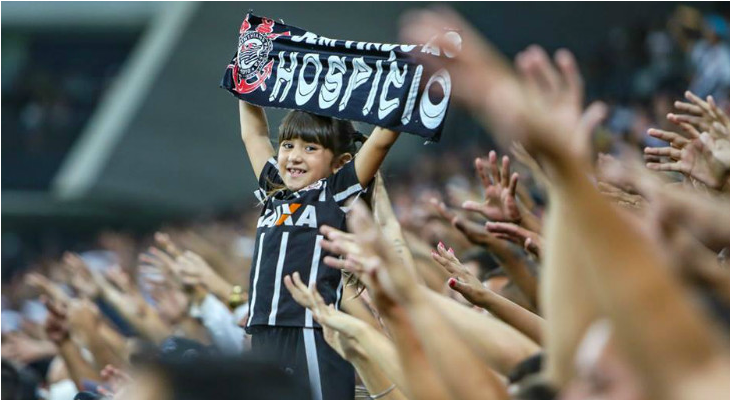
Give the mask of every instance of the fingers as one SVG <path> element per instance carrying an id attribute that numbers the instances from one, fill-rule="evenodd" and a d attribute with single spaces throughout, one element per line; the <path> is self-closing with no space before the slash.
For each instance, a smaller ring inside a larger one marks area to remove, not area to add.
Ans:
<path id="1" fill-rule="evenodd" d="M 539 241 L 534 240 L 531 238 L 527 238 L 525 241 L 524 248 L 526 252 L 530 253 L 539 258 L 541 257 L 541 251 L 542 251 L 540 243 L 537 242 Z"/>
<path id="2" fill-rule="evenodd" d="M 488 155 L 488 159 L 491 183 L 493 184 L 497 184 L 501 181 L 499 168 L 497 160 L 497 156 L 495 151 L 490 151 Z"/>
<path id="3" fill-rule="evenodd" d="M 456 291 L 463 295 L 468 299 L 472 297 L 473 291 L 474 289 L 469 285 L 465 283 L 454 277 L 452 277 L 446 282 L 451 289 Z"/>
<path id="4" fill-rule="evenodd" d="M 674 132 L 658 129 L 651 128 L 647 132 L 649 136 L 660 139 L 669 143 L 674 147 L 680 149 L 688 144 L 690 142 L 686 138 L 679 134 Z"/>
<path id="5" fill-rule="evenodd" d="M 697 106 L 699 107 L 700 111 L 700 115 L 704 114 L 709 116 L 712 118 L 716 117 L 713 112 L 709 104 L 696 95 L 690 91 L 685 91 L 685 97 Z"/>
<path id="6" fill-rule="evenodd" d="M 326 256 L 323 260 L 324 264 L 332 268 L 339 269 L 345 269 L 345 259 L 338 258 L 330 256 Z"/>
<path id="7" fill-rule="evenodd" d="M 482 235 L 488 232 L 483 228 L 483 225 L 457 217 L 452 221 L 452 225 L 469 239 L 473 240 Z"/>
<path id="8" fill-rule="evenodd" d="M 431 198 L 429 202 L 440 215 L 441 217 L 450 222 L 456 217 L 456 214 L 452 211 L 442 202 L 435 198 Z"/>
<path id="9" fill-rule="evenodd" d="M 485 226 L 487 230 L 498 238 L 508 240 L 518 244 L 523 245 L 526 238 L 529 237 L 528 231 L 521 227 L 513 223 L 501 222 L 487 222 Z"/>
<path id="10" fill-rule="evenodd" d="M 161 232 L 156 232 L 154 235 L 155 242 L 159 244 L 163 249 L 173 257 L 177 257 L 182 255 L 182 251 L 173 243 L 170 237 L 167 233 Z"/>
<path id="11" fill-rule="evenodd" d="M 303 307 L 307 307 L 307 304 L 301 301 L 301 294 L 289 275 L 284 275 L 283 282 L 285 287 L 290 293 L 295 301 Z"/>
<path id="12" fill-rule="evenodd" d="M 402 20 L 400 34 L 402 40 L 406 43 L 425 43 L 434 39 L 431 44 L 455 51 L 454 45 L 449 43 L 443 32 L 445 27 L 457 31 L 462 39 L 461 50 L 458 57 L 453 58 L 443 57 L 433 57 L 417 52 L 413 54 L 425 65 L 432 69 L 447 67 L 455 81 L 453 94 L 472 107 L 477 107 L 485 100 L 473 89 L 477 86 L 485 90 L 480 93 L 486 93 L 491 86 L 500 84 L 511 78 L 511 71 L 506 61 L 487 41 L 456 13 L 448 8 L 440 7 L 436 9 L 411 11 L 403 16 Z"/>
<path id="13" fill-rule="evenodd" d="M 492 183 L 488 175 L 484 161 L 480 158 L 475 158 L 475 168 L 482 183 L 482 185 L 485 189 L 491 186 Z"/>
<path id="14" fill-rule="evenodd" d="M 715 135 L 714 136 L 719 138 L 723 138 L 726 140 L 730 140 L 730 123 L 726 124 L 728 125 L 723 125 L 723 124 L 717 121 L 715 121 L 712 126 L 714 130 Z"/>
<path id="15" fill-rule="evenodd" d="M 328 252 L 339 255 L 346 255 L 346 254 L 342 248 L 336 243 L 332 241 L 326 239 L 322 239 L 320 242 L 320 246 L 325 250 Z"/>
<path id="16" fill-rule="evenodd" d="M 700 136 L 700 132 L 695 128 L 695 126 L 689 123 L 684 123 L 684 122 L 679 124 L 683 131 L 687 133 L 688 134 L 690 139 L 695 139 L 699 137 Z"/>
<path id="17" fill-rule="evenodd" d="M 509 193 L 512 198 L 516 197 L 516 191 L 519 178 L 519 174 L 515 171 L 510 178 L 509 185 Z"/>
<path id="18" fill-rule="evenodd" d="M 708 102 L 713 112 L 717 117 L 717 120 L 728 129 L 730 129 L 730 118 L 722 109 L 718 107 L 713 97 L 708 95 Z"/>
<path id="19" fill-rule="evenodd" d="M 475 202 L 475 201 L 468 200 L 464 202 L 463 202 L 461 206 L 462 209 L 469 211 L 477 212 L 481 214 L 485 214 L 484 213 L 482 209 L 482 203 Z"/>
<path id="20" fill-rule="evenodd" d="M 586 109 L 581 116 L 578 130 L 583 136 L 582 138 L 585 142 L 584 151 L 591 154 L 586 154 L 586 156 L 592 156 L 591 140 L 593 131 L 601 124 L 608 114 L 608 106 L 604 103 L 600 101 L 593 101 Z M 573 94 L 570 96 L 580 96 L 582 93 L 582 88 L 580 94 Z"/>
<path id="21" fill-rule="evenodd" d="M 675 148 L 669 147 L 664 147 L 660 148 L 656 147 L 646 147 L 644 150 L 644 154 L 646 155 L 664 157 L 669 157 L 675 160 L 681 159 L 681 150 Z"/>
<path id="22" fill-rule="evenodd" d="M 674 103 L 674 107 L 680 111 L 691 114 L 696 115 L 701 115 L 702 113 L 702 108 L 697 105 L 680 101 L 675 101 Z"/>
<path id="23" fill-rule="evenodd" d="M 704 121 L 702 117 L 695 116 L 682 114 L 675 114 L 671 113 L 667 115 L 667 119 L 671 122 L 675 124 L 680 126 L 684 123 L 689 124 L 695 127 L 700 127 L 700 129 L 705 130 L 709 129 L 709 125 Z"/>
<path id="24" fill-rule="evenodd" d="M 66 307 L 62 304 L 43 294 L 40 298 L 41 301 L 46 307 L 50 313 L 59 318 L 65 319 L 67 312 Z"/>
<path id="25" fill-rule="evenodd" d="M 297 271 L 293 274 L 284 276 L 283 281 L 286 288 L 291 294 L 294 300 L 303 307 L 313 310 L 314 306 L 315 306 L 314 301 L 306 285 L 304 285 Z"/>
<path id="26" fill-rule="evenodd" d="M 543 48 L 535 45 L 532 45 L 527 48 L 526 53 L 528 60 L 532 61 L 529 65 L 531 72 L 542 89 L 542 90 L 555 95 L 559 90 L 561 86 L 561 79 L 558 73 L 553 67 L 549 57 Z"/>
<path id="27" fill-rule="evenodd" d="M 455 273 L 456 271 L 455 269 L 447 259 L 440 255 L 438 251 L 432 249 L 431 254 L 432 258 L 443 267 L 450 273 Z"/>
<path id="28" fill-rule="evenodd" d="M 508 156 L 504 155 L 502 158 L 502 169 L 500 175 L 500 182 L 502 187 L 507 187 L 509 183 L 508 180 L 510 168 L 510 160 Z"/>
<path id="29" fill-rule="evenodd" d="M 584 85 L 575 58 L 571 52 L 565 49 L 559 49 L 555 54 L 555 61 L 562 74 L 563 79 L 567 90 L 571 97 L 578 105 L 582 104 L 584 89 Z M 596 112 L 592 119 L 597 119 L 593 126 L 598 124 L 605 116 L 606 110 L 599 114 L 600 106 L 596 106 L 593 112 Z"/>
<path id="30" fill-rule="evenodd" d="M 300 275 L 298 272 L 294 272 L 292 276 L 294 285 L 300 290 L 303 291 L 307 291 L 308 289 L 307 285 L 305 285 L 301 279 Z"/>
<path id="31" fill-rule="evenodd" d="M 677 172 L 688 173 L 689 171 L 684 167 L 682 163 L 678 162 L 660 163 L 656 163 L 653 162 L 645 164 L 647 168 L 657 171 L 664 171 Z"/>
<path id="32" fill-rule="evenodd" d="M 374 221 L 371 213 L 367 208 L 362 201 L 355 201 L 352 206 L 351 211 L 351 216 L 348 220 L 348 226 L 351 232 L 357 235 L 363 251 L 371 255 L 375 254 L 382 255 L 386 253 L 386 246 L 383 245 L 380 231 Z"/>
<path id="33" fill-rule="evenodd" d="M 328 308 L 323 298 L 316 288 L 316 284 L 312 283 L 309 288 L 309 292 L 312 296 L 314 303 L 315 307 L 319 310 L 324 311 L 324 314 L 330 314 L 335 311 L 333 303 Z"/>
<path id="34" fill-rule="evenodd" d="M 320 233 L 321 233 L 330 240 L 341 239 L 350 240 L 350 241 L 354 240 L 354 235 L 350 233 L 344 232 L 342 231 L 327 225 L 323 225 L 320 229 Z"/>

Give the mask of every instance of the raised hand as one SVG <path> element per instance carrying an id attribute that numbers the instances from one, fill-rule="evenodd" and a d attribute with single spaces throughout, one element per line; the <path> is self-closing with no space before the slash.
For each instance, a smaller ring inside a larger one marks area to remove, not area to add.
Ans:
<path id="1" fill-rule="evenodd" d="M 70 283 L 78 295 L 84 298 L 89 298 L 94 299 L 100 295 L 100 290 L 93 280 L 86 264 L 76 253 L 67 252 L 62 256 L 63 265 L 69 273 L 70 277 Z"/>
<path id="2" fill-rule="evenodd" d="M 467 201 L 462 204 L 462 208 L 466 210 L 478 212 L 487 218 L 493 221 L 502 221 L 519 223 L 521 220 L 521 214 L 515 197 L 517 182 L 520 176 L 515 172 L 510 177 L 510 159 L 506 155 L 502 157 L 501 170 L 498 165 L 496 152 L 491 151 L 488 156 L 488 160 L 486 163 L 480 158 L 475 159 L 475 166 L 485 191 L 485 203 L 479 203 L 472 201 Z"/>
<path id="3" fill-rule="evenodd" d="M 164 274 L 177 279 L 179 274 L 178 273 L 179 268 L 172 256 L 166 252 L 154 246 L 150 246 L 147 252 L 139 254 L 139 261 L 156 267 L 161 270 Z"/>
<path id="4" fill-rule="evenodd" d="M 362 332 L 367 328 L 367 324 L 340 311 L 334 309 L 333 305 L 327 306 L 314 285 L 307 287 L 302 281 L 297 271 L 291 276 L 284 276 L 284 284 L 296 302 L 312 311 L 314 319 L 322 325 L 325 339 L 343 358 L 350 360 L 365 353 L 358 343 L 358 339 Z"/>
<path id="5" fill-rule="evenodd" d="M 500 239 L 507 240 L 522 246 L 527 252 L 539 259 L 542 253 L 542 239 L 540 235 L 527 229 L 513 223 L 497 222 L 487 222 L 485 226 L 488 231 Z"/>
<path id="6" fill-rule="evenodd" d="M 320 243 L 323 249 L 331 253 L 342 256 L 339 258 L 327 255 L 324 259 L 324 263 L 330 267 L 338 269 L 346 270 L 360 277 L 364 270 L 361 264 L 353 259 L 362 252 L 360 247 L 357 243 L 353 234 L 341 231 L 335 228 L 325 225 L 320 228 L 320 232 L 326 237 Z"/>
<path id="7" fill-rule="evenodd" d="M 436 249 L 431 254 L 432 258 L 444 268 L 451 275 L 448 281 L 449 287 L 460 293 L 470 302 L 474 304 L 478 301 L 476 297 L 484 288 L 481 282 L 464 266 L 460 262 L 450 247 L 447 251 L 443 244 L 440 242 Z"/>
<path id="8" fill-rule="evenodd" d="M 43 275 L 34 272 L 26 275 L 24 281 L 29 286 L 37 289 L 54 301 L 54 304 L 58 304 L 62 307 L 64 307 L 69 303 L 71 299 L 63 290 L 59 285 L 51 281 Z"/>
<path id="9" fill-rule="evenodd" d="M 174 325 L 183 317 L 189 305 L 189 299 L 182 291 L 175 287 L 163 284 L 153 285 L 151 292 L 151 296 L 155 302 L 156 308 L 162 320 L 169 325 Z"/>
<path id="10" fill-rule="evenodd" d="M 490 246 L 494 244 L 496 240 L 489 232 L 484 229 L 484 225 L 469 220 L 457 214 L 452 210 L 448 208 L 445 204 L 437 199 L 433 198 L 430 202 L 433 207 L 441 217 L 447 221 L 458 230 L 473 244 L 483 246 Z"/>
<path id="11" fill-rule="evenodd" d="M 353 205 L 348 223 L 348 227 L 358 238 L 361 250 L 361 254 L 347 255 L 350 259 L 362 265 L 365 273 L 370 274 L 372 278 L 378 282 L 384 294 L 397 302 L 409 304 L 418 294 L 419 289 L 413 266 L 403 266 L 403 262 L 392 247 L 386 243 L 370 212 L 362 202 L 356 201 Z"/>
<path id="12" fill-rule="evenodd" d="M 649 162 L 645 165 L 651 169 L 659 171 L 668 171 L 679 172 L 696 179 L 711 188 L 718 190 L 724 187 L 730 174 L 730 141 L 723 139 L 716 139 L 706 133 L 702 133 L 701 135 L 682 147 L 646 148 L 645 154 L 656 157 L 668 157 L 668 159 L 659 159 L 655 162 Z"/>
<path id="13" fill-rule="evenodd" d="M 630 193 L 620 187 L 604 182 L 598 182 L 598 188 L 601 194 L 609 198 L 619 205 L 626 208 L 640 210 L 644 208 L 645 204 L 645 199 L 639 195 Z"/>
<path id="14" fill-rule="evenodd" d="M 86 337 L 97 334 L 97 327 L 100 321 L 100 313 L 98 307 L 93 303 L 88 300 L 75 300 L 69 304 L 67 311 L 67 319 L 68 325 L 71 331 L 84 335 Z"/>
<path id="15" fill-rule="evenodd" d="M 710 133 L 714 137 L 726 137 L 730 131 L 730 119 L 716 104 L 712 96 L 708 96 L 706 102 L 690 91 L 686 91 L 685 96 L 690 102 L 675 101 L 674 107 L 686 114 L 677 114 L 671 113 L 666 116 L 670 121 L 676 124 L 687 124 L 693 126 L 697 130 Z"/>
<path id="16" fill-rule="evenodd" d="M 351 272 L 361 282 L 366 286 L 367 292 L 363 293 L 363 298 L 366 299 L 370 298 L 376 306 L 377 310 L 381 312 L 388 310 L 394 305 L 394 299 L 388 296 L 382 289 L 379 279 L 375 270 L 366 268 L 362 260 L 366 253 L 360 242 L 356 241 L 354 234 L 344 232 L 328 226 L 324 226 L 319 230 L 326 236 L 321 242 L 322 248 L 334 254 L 340 255 L 341 257 L 326 256 L 323 261 L 327 265 L 333 268 L 345 270 Z"/>
<path id="17" fill-rule="evenodd" d="M 45 305 L 49 312 L 45 324 L 46 335 L 54 344 L 59 345 L 69 339 L 69 331 L 67 317 L 67 309 L 65 305 L 58 302 L 51 298 L 43 296 L 41 300 Z"/>
<path id="18" fill-rule="evenodd" d="M 156 232 L 154 235 L 155 242 L 161 247 L 169 254 L 173 257 L 177 257 L 182 256 L 183 252 L 171 239 L 169 234 L 162 232 Z"/>
<path id="19" fill-rule="evenodd" d="M 8 334 L 3 334 L 2 353 L 3 358 L 6 357 L 24 364 L 28 363 L 55 355 L 57 351 L 55 346 L 51 341 L 33 339 L 26 335 L 21 333 L 12 333 Z"/>
<path id="20" fill-rule="evenodd" d="M 401 30 L 401 37 L 406 42 L 425 43 L 442 31 L 445 26 L 458 30 L 463 40 L 460 49 L 446 38 L 438 38 L 432 43 L 448 53 L 459 54 L 455 58 L 441 57 L 420 57 L 420 61 L 433 70 L 444 68 L 448 69 L 453 79 L 453 96 L 467 106 L 484 121 L 505 145 L 512 141 L 520 141 L 529 152 L 548 156 L 556 165 L 585 160 L 579 153 L 566 160 L 566 151 L 571 153 L 574 136 L 579 129 L 582 114 L 583 84 L 575 61 L 571 53 L 566 50 L 559 50 L 554 57 L 557 68 L 553 66 L 543 49 L 533 45 L 517 56 L 516 63 L 520 72 L 520 78 L 513 72 L 502 55 L 466 22 L 451 10 L 442 8 L 437 10 L 426 10 L 410 13 Z"/>
<path id="21" fill-rule="evenodd" d="M 223 300 L 224 301 L 233 288 L 231 284 L 220 276 L 201 256 L 191 251 L 185 251 L 176 258 L 176 268 L 175 272 L 178 274 L 178 278 L 185 287 L 194 287 L 201 286 Z"/>

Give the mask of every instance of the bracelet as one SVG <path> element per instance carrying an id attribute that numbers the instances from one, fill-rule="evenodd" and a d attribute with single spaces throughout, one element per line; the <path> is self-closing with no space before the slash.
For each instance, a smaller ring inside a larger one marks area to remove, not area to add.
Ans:
<path id="1" fill-rule="evenodd" d="M 369 397 L 371 400 L 375 400 L 383 397 L 387 395 L 391 392 L 396 388 L 396 384 L 392 384 L 389 388 L 382 392 L 378 394 L 374 395 L 369 395 Z"/>
<path id="2" fill-rule="evenodd" d="M 228 303 L 229 308 L 232 310 L 245 303 L 243 295 L 243 288 L 239 285 L 234 285 L 231 292 L 229 296 Z"/>

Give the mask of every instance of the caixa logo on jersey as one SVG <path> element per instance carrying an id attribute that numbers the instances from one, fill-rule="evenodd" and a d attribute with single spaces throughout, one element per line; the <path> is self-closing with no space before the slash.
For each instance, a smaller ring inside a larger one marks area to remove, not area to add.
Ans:
<path id="1" fill-rule="evenodd" d="M 261 23 L 253 31 L 247 15 L 241 26 L 236 61 L 233 67 L 233 75 L 236 91 L 243 94 L 250 93 L 259 88 L 266 90 L 265 82 L 271 74 L 274 60 L 269 60 L 269 54 L 273 48 L 272 41 L 281 36 L 290 36 L 290 32 L 272 33 L 275 23 L 272 19 L 263 18 Z"/>
<path id="2" fill-rule="evenodd" d="M 270 228 L 276 226 L 293 226 L 313 228 L 317 229 L 317 222 L 316 207 L 312 205 L 305 205 L 302 209 L 302 204 L 296 203 L 285 203 L 277 206 L 273 209 L 267 209 L 264 215 L 258 219 L 257 227 L 263 227 Z"/>

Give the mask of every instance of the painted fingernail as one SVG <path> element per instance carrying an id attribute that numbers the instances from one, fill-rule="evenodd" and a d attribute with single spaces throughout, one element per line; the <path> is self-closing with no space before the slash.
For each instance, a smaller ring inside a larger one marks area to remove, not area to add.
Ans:
<path id="1" fill-rule="evenodd" d="M 448 250 L 448 252 L 452 254 L 453 256 L 454 254 L 454 252 L 452 248 L 450 247 Z"/>
<path id="2" fill-rule="evenodd" d="M 432 256 L 436 256 L 438 254 L 435 250 L 431 250 L 431 254 Z"/>
<path id="3" fill-rule="evenodd" d="M 448 281 L 448 283 L 449 287 L 453 288 L 455 287 L 457 283 L 455 278 L 450 278 Z"/>
<path id="4" fill-rule="evenodd" d="M 438 244 L 438 246 L 440 249 L 444 249 L 444 244 L 440 241 Z"/>

